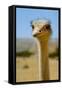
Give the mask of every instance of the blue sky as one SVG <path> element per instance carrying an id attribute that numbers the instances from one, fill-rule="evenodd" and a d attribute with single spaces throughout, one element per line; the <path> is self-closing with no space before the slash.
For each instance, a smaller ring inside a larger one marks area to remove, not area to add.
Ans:
<path id="1" fill-rule="evenodd" d="M 42 19 L 45 18 L 49 20 L 50 20 L 52 29 L 52 33 L 53 32 L 51 36 L 53 38 L 58 38 L 58 11 L 57 10 L 53 10 L 41 9 L 35 9 L 21 8 L 16 8 L 16 38 L 32 38 L 33 36 L 32 35 L 32 31 L 31 24 L 30 24 L 32 20 L 34 20 L 40 18 Z"/>

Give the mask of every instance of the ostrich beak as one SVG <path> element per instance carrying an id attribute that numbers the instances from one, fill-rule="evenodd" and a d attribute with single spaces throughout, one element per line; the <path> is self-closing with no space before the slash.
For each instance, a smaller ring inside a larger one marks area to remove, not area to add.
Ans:
<path id="1" fill-rule="evenodd" d="M 37 36 L 38 30 L 33 30 L 32 34 L 35 38 L 36 34 Z"/>

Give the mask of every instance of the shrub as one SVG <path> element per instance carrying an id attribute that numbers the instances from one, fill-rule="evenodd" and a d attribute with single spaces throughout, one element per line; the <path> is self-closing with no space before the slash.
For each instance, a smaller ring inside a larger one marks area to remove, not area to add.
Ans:
<path id="1" fill-rule="evenodd" d="M 56 51 L 52 53 L 49 54 L 50 59 L 51 58 L 54 58 L 59 56 L 59 48 L 56 48 Z"/>
<path id="2" fill-rule="evenodd" d="M 16 56 L 23 57 L 29 57 L 34 54 L 34 53 L 27 50 L 25 51 L 18 52 L 17 51 Z"/>

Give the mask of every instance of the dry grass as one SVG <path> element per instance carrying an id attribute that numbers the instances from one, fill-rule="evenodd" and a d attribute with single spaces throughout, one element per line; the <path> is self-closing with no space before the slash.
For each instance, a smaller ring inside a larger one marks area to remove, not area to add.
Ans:
<path id="1" fill-rule="evenodd" d="M 16 82 L 20 82 L 31 81 L 38 81 L 39 80 L 39 62 L 37 58 L 33 55 L 32 56 L 28 58 L 24 58 L 18 57 L 16 59 Z M 56 60 L 58 58 L 55 58 L 55 60 L 50 59 L 49 60 L 49 64 L 50 76 L 50 80 L 57 80 L 58 78 L 58 60 Z M 43 78 L 40 79 L 41 81 L 42 79 Z"/>

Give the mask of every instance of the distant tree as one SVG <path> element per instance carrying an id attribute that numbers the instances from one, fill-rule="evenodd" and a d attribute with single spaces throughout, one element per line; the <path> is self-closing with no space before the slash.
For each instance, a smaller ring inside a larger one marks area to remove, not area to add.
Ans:
<path id="1" fill-rule="evenodd" d="M 29 68 L 29 64 L 28 66 L 26 59 L 27 61 L 26 57 L 27 58 L 34 54 L 34 53 L 27 50 L 19 52 L 16 53 L 16 58 L 18 56 L 19 57 L 23 57 L 23 61 L 24 59 L 26 63 L 23 68 L 25 69 Z"/>
<path id="2" fill-rule="evenodd" d="M 55 52 L 50 53 L 49 56 L 51 58 L 59 57 L 59 48 L 56 48 Z"/>
<path id="3" fill-rule="evenodd" d="M 16 56 L 25 58 L 28 57 L 29 57 L 34 54 L 34 53 L 27 50 L 19 52 L 18 53 L 17 51 Z"/>

